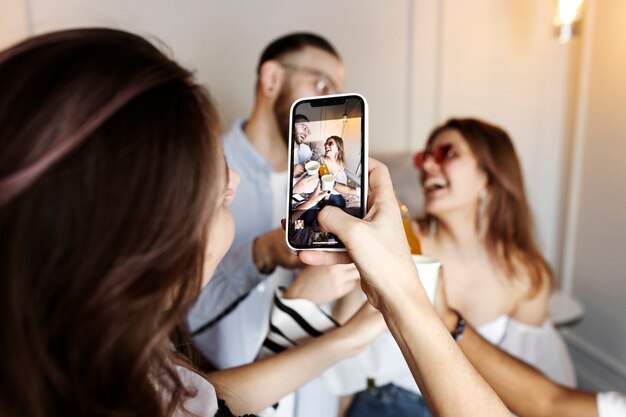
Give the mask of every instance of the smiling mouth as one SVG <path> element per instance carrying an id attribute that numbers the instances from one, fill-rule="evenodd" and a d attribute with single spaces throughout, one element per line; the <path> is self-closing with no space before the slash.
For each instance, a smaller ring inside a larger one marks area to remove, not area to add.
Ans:
<path id="1" fill-rule="evenodd" d="M 423 186 L 424 190 L 428 193 L 444 189 L 448 187 L 448 182 L 443 178 L 429 178 L 424 181 Z"/>

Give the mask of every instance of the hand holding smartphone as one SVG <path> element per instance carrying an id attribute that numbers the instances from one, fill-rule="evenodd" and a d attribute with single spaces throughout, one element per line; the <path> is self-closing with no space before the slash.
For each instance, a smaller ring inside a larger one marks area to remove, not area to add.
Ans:
<path id="1" fill-rule="evenodd" d="M 327 250 L 345 250 L 345 246 L 334 234 L 322 231 L 317 221 L 317 216 L 322 209 L 329 205 L 337 207 L 356 217 L 364 218 L 367 200 L 368 150 L 367 103 L 361 95 L 355 94 L 335 95 L 300 99 L 292 104 L 290 116 L 289 157 L 289 191 L 286 234 L 287 245 L 296 250 L 318 249 Z"/>

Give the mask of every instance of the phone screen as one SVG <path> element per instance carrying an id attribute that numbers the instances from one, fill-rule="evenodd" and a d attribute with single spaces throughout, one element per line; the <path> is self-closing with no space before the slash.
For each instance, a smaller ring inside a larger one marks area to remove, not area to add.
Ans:
<path id="1" fill-rule="evenodd" d="M 290 121 L 289 208 L 287 220 L 287 242 L 293 249 L 327 249 L 341 250 L 345 247 L 335 234 L 322 231 L 317 220 L 317 216 L 321 209 L 329 205 L 337 207 L 349 214 L 361 218 L 365 215 L 367 191 L 367 125 L 366 121 L 367 105 L 364 98 L 355 94 L 347 94 L 298 100 L 292 105 Z"/>

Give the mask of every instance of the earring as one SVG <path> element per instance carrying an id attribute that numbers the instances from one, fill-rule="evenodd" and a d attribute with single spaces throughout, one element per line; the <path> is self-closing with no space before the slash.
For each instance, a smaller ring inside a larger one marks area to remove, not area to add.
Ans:
<path id="1" fill-rule="evenodd" d="M 483 190 L 479 196 L 477 219 L 477 227 L 478 235 L 481 240 L 484 240 L 487 232 L 489 220 L 487 217 L 487 209 L 489 201 L 489 194 L 487 190 Z"/>

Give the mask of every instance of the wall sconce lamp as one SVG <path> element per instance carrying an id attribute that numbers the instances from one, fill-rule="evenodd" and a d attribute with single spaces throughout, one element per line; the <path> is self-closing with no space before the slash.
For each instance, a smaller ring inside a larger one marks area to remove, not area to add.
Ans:
<path id="1" fill-rule="evenodd" d="M 582 7 L 584 0 L 558 0 L 557 12 L 553 22 L 557 32 L 559 43 L 567 43 L 572 37 L 576 33 L 578 24 L 582 16 Z"/>

